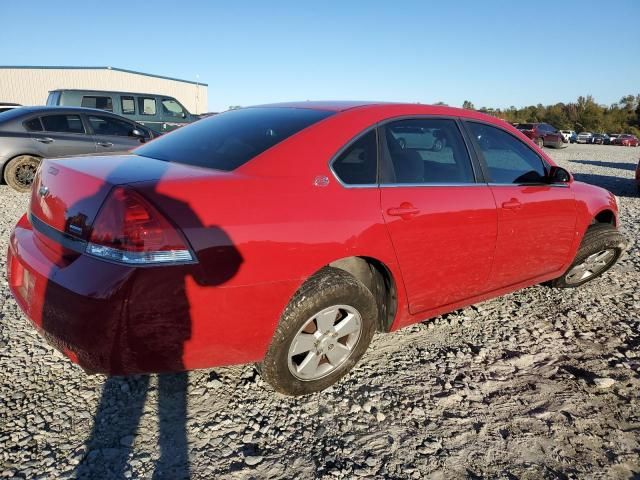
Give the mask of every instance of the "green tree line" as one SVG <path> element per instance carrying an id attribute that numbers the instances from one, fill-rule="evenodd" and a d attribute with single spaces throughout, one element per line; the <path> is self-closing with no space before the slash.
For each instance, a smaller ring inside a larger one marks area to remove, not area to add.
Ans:
<path id="1" fill-rule="evenodd" d="M 483 107 L 476 110 L 492 115 L 511 123 L 520 123 L 541 122 L 548 123 L 559 129 L 573 130 L 577 132 L 583 131 L 613 133 L 630 133 L 640 136 L 640 94 L 636 95 L 627 95 L 621 98 L 620 101 L 609 106 L 598 104 L 591 95 L 578 97 L 577 102 L 567 103 L 560 103 L 545 106 L 541 104 L 517 108 L 513 105 L 507 109 L 498 109 Z M 474 105 L 466 99 L 462 108 L 475 109 Z"/>

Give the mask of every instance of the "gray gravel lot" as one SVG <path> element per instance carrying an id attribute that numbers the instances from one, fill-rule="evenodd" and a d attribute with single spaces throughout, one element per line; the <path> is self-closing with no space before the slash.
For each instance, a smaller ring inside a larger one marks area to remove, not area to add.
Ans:
<path id="1" fill-rule="evenodd" d="M 503 478 L 507 479 L 640 478 L 640 254 L 636 243 L 610 273 L 577 290 L 557 290 L 538 286 L 486 302 L 389 335 L 378 335 L 363 360 L 340 384 L 320 394 L 296 399 L 279 396 L 263 383 L 251 365 L 163 376 L 106 379 L 102 376 L 88 376 L 51 348 L 31 328 L 10 296 L 6 280 L 5 255 L 10 228 L 27 207 L 27 197 L 0 185 L 0 330 L 0 478 L 293 478 Z M 604 146 L 574 145 L 549 153 L 582 180 L 609 188 L 620 198 L 622 219 L 629 238 L 638 239 L 640 228 L 640 201 L 632 179 L 640 149 Z"/>

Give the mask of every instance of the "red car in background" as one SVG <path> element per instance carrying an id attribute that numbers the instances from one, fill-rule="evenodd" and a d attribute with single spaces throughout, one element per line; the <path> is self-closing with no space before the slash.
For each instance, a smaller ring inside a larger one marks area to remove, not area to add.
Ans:
<path id="1" fill-rule="evenodd" d="M 614 145 L 616 145 L 638 147 L 640 142 L 638 138 L 634 135 L 628 134 L 623 134 L 615 138 L 613 142 Z"/>
<path id="2" fill-rule="evenodd" d="M 126 155 L 44 160 L 34 181 L 29 209 L 12 231 L 8 255 L 8 281 L 16 301 L 41 334 L 86 371 L 115 375 L 185 370 L 259 361 L 262 375 L 279 392 L 298 396 L 324 389 L 345 375 L 365 352 L 375 331 L 387 332 L 543 281 L 558 287 L 577 287 L 610 269 L 625 248 L 625 240 L 618 230 L 618 208 L 615 196 L 602 188 L 578 182 L 517 130 L 498 119 L 469 110 L 411 104 L 327 103 L 304 102 L 239 109 L 206 118 L 165 135 Z"/>
<path id="3" fill-rule="evenodd" d="M 568 146 L 569 141 L 563 134 L 554 127 L 545 123 L 522 123 L 517 125 L 517 129 L 521 131 L 525 135 L 536 143 L 539 147 L 543 147 L 563 148 Z"/>

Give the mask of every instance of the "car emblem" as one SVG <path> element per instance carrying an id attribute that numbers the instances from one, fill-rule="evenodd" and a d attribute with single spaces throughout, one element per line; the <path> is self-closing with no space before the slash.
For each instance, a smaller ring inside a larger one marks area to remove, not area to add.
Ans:
<path id="1" fill-rule="evenodd" d="M 38 194 L 42 197 L 46 197 L 49 193 L 49 188 L 45 186 L 41 186 L 38 191 Z"/>

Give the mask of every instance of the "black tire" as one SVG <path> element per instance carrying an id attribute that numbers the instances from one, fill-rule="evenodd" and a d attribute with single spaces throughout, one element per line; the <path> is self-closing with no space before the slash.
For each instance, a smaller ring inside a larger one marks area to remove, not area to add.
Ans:
<path id="1" fill-rule="evenodd" d="M 331 267 L 325 267 L 306 282 L 293 297 L 284 311 L 274 335 L 272 342 L 259 368 L 264 380 L 280 393 L 295 396 L 308 394 L 322 390 L 334 384 L 352 368 L 366 351 L 375 332 L 378 313 L 376 302 L 372 294 L 367 287 L 347 272 Z M 289 349 L 301 328 L 319 312 L 334 305 L 347 305 L 357 310 L 361 318 L 361 327 L 360 334 L 348 357 L 336 368 L 324 377 L 313 380 L 302 380 L 293 375 L 289 368 Z"/>
<path id="2" fill-rule="evenodd" d="M 34 176 L 41 161 L 40 158 L 29 155 L 21 155 L 10 160 L 4 169 L 4 180 L 13 189 L 23 193 L 30 191 Z"/>
<path id="3" fill-rule="evenodd" d="M 626 239 L 613 225 L 607 224 L 595 224 L 590 226 L 585 234 L 580 247 L 572 264 L 562 276 L 552 281 L 551 286 L 558 288 L 575 288 L 601 275 L 612 267 L 617 261 L 624 250 L 626 245 Z M 599 253 L 608 250 L 613 251 L 613 256 L 607 260 L 601 269 L 580 281 L 571 280 L 570 274 L 575 267 L 581 265 L 587 258 Z"/>

